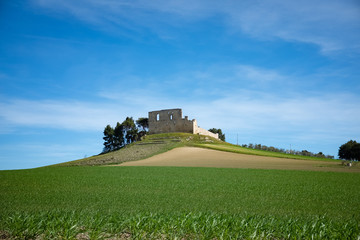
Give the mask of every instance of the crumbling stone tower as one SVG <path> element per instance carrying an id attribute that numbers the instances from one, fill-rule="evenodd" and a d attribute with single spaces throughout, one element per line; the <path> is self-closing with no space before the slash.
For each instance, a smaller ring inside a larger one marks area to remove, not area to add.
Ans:
<path id="1" fill-rule="evenodd" d="M 165 133 L 174 132 L 183 132 L 188 133 L 205 135 L 213 137 L 218 139 L 218 135 L 201 128 L 197 126 L 197 123 L 195 119 L 191 120 L 188 119 L 188 115 L 184 117 L 186 118 L 182 118 L 182 109 L 165 109 L 167 110 L 162 110 L 149 112 L 149 117 L 148 115 L 149 123 L 149 134 Z"/>

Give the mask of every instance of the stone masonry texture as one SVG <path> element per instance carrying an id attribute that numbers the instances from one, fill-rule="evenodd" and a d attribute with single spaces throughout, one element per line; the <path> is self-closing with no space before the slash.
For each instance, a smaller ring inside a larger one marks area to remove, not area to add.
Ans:
<path id="1" fill-rule="evenodd" d="M 218 135 L 201 128 L 197 126 L 197 121 L 194 119 L 189 121 L 188 117 L 182 118 L 182 109 L 177 108 L 175 109 L 169 109 L 149 112 L 149 117 L 148 115 L 149 123 L 149 134 L 167 133 L 174 132 L 180 132 L 196 134 L 204 135 L 213 137 L 218 139 Z"/>

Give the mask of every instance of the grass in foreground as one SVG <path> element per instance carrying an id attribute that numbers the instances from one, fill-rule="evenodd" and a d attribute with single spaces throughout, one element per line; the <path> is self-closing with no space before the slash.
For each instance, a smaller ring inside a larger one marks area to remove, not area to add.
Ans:
<path id="1" fill-rule="evenodd" d="M 355 220 L 350 220 L 345 223 L 332 220 L 326 217 L 303 218 L 299 217 L 292 217 L 278 218 L 271 216 L 266 216 L 246 214 L 223 214 L 205 213 L 161 214 L 143 213 L 128 215 L 115 213 L 111 214 L 94 213 L 90 214 L 78 212 L 51 211 L 34 214 L 16 213 L 2 221 L 2 225 L 11 226 L 11 230 L 0 232 L 8 239 L 14 238 L 21 239 L 133 239 L 359 239 L 359 223 Z"/>
<path id="2" fill-rule="evenodd" d="M 54 167 L 15 171 L 0 171 L 0 235 L 25 239 L 35 238 L 82 239 L 113 238 L 169 238 L 205 239 L 254 238 L 302 238 L 329 239 L 340 238 L 355 239 L 360 236 L 360 208 L 358 199 L 360 199 L 360 175 L 347 173 L 237 169 L 142 167 Z"/>

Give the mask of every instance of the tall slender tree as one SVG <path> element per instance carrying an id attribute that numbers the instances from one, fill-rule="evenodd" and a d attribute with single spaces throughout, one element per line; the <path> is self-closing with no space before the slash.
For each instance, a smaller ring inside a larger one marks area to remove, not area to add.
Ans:
<path id="1" fill-rule="evenodd" d="M 138 131 L 137 137 L 136 141 L 141 140 L 141 138 L 147 134 L 149 127 L 149 125 L 148 118 L 139 118 L 136 122 L 137 126 L 140 131 Z"/>
<path id="2" fill-rule="evenodd" d="M 125 143 L 124 136 L 124 126 L 118 122 L 114 130 L 114 150 L 115 150 L 119 149 L 123 147 Z"/>
<path id="3" fill-rule="evenodd" d="M 104 143 L 104 148 L 103 152 L 108 152 L 113 150 L 114 148 L 114 129 L 109 125 L 107 125 L 104 130 L 104 136 L 103 138 L 105 142 Z"/>
<path id="4" fill-rule="evenodd" d="M 124 133 L 126 141 L 126 144 L 129 144 L 135 141 L 136 141 L 137 137 L 138 129 L 137 129 L 134 121 L 132 117 L 126 117 L 126 118 L 122 124 L 124 128 Z"/>

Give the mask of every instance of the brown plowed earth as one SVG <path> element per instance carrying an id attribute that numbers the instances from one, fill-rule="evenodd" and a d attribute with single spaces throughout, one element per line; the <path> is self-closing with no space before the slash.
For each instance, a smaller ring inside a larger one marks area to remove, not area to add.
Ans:
<path id="1" fill-rule="evenodd" d="M 328 162 L 324 161 L 302 160 L 270 157 L 233 153 L 207 149 L 194 147 L 181 147 L 169 151 L 143 160 L 127 162 L 123 163 L 117 166 L 167 166 L 190 167 L 206 167 L 229 168 L 242 168 L 265 169 L 303 170 L 318 171 L 351 172 L 360 172 L 360 168 L 348 167 L 342 166 L 340 161 Z"/>

